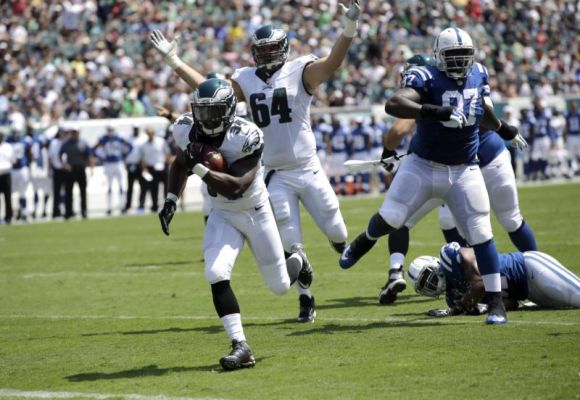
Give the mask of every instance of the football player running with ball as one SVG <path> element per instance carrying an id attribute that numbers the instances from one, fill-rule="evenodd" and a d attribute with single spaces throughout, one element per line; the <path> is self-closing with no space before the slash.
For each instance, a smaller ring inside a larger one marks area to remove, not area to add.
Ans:
<path id="1" fill-rule="evenodd" d="M 264 151 L 263 162 L 266 169 L 266 182 L 277 224 L 286 254 L 298 251 L 304 254 L 299 208 L 301 202 L 331 243 L 332 247 L 339 253 L 344 249 L 347 236 L 347 230 L 339 208 L 339 202 L 317 158 L 315 138 L 310 125 L 310 107 L 312 95 L 318 86 L 331 77 L 341 64 L 356 33 L 360 11 L 359 0 L 351 0 L 348 9 L 344 5 L 344 29 L 328 56 L 319 59 L 313 55 L 302 56 L 288 62 L 289 44 L 286 32 L 268 25 L 262 27 L 253 34 L 251 46 L 255 67 L 240 68 L 234 71 L 231 82 L 238 100 L 247 102 L 253 121 L 264 133 Z M 151 41 L 168 65 L 194 90 L 204 79 L 202 74 L 184 63 L 177 55 L 177 41 L 168 42 L 160 31 L 152 31 Z M 299 322 L 313 322 L 315 317 L 315 306 L 314 299 L 309 289 L 298 287 L 300 304 Z"/>
<path id="2" fill-rule="evenodd" d="M 350 268 L 373 247 L 379 237 L 386 235 L 402 227 L 408 219 L 432 198 L 440 199 L 447 204 L 454 216 L 459 227 L 474 250 L 489 300 L 489 311 L 486 324 L 505 324 L 507 320 L 505 308 L 501 299 L 501 283 L 499 271 L 499 259 L 493 238 L 490 220 L 490 206 L 482 174 L 477 164 L 477 153 L 479 142 L 479 123 L 496 131 L 506 140 L 513 140 L 517 135 L 517 130 L 498 120 L 493 111 L 490 95 L 489 77 L 484 66 L 474 62 L 474 47 L 470 36 L 463 30 L 456 28 L 447 28 L 440 33 L 433 44 L 437 66 L 416 67 L 408 70 L 403 79 L 402 87 L 386 102 L 385 111 L 396 118 L 417 119 L 417 130 L 410 147 L 411 154 L 404 158 L 380 209 L 370 220 L 366 231 L 360 234 L 343 252 L 339 261 L 342 268 Z M 383 156 L 393 155 L 386 148 Z"/>
<path id="3" fill-rule="evenodd" d="M 173 125 L 173 134 L 178 148 L 176 157 L 170 167 L 167 199 L 159 215 L 163 232 L 169 236 L 169 225 L 174 215 L 179 194 L 183 191 L 188 176 L 193 173 L 199 176 L 208 186 L 213 194 L 212 207 L 205 230 L 204 243 L 205 277 L 210 284 L 215 308 L 232 343 L 232 352 L 219 360 L 225 371 L 254 366 L 255 360 L 244 334 L 238 302 L 230 285 L 231 276 L 235 261 L 247 241 L 253 253 L 265 282 L 275 294 L 285 294 L 289 289 L 291 284 L 297 280 L 302 287 L 308 288 L 312 279 L 312 270 L 298 251 L 286 259 L 264 182 L 262 165 L 263 133 L 256 125 L 234 115 L 237 101 L 232 86 L 226 81 L 215 78 L 201 83 L 193 94 L 192 111 L 179 117 Z M 207 145 L 218 148 L 227 166 L 228 172 L 213 171 L 204 165 L 204 149 Z"/>

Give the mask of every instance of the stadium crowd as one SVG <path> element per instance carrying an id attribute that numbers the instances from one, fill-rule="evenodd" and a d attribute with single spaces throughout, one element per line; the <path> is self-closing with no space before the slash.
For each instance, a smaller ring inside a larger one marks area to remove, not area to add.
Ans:
<path id="1" fill-rule="evenodd" d="M 148 32 L 158 28 L 172 35 L 183 32 L 180 45 L 184 60 L 204 72 L 229 70 L 252 63 L 248 38 L 257 27 L 271 21 L 282 24 L 289 34 L 293 56 L 311 53 L 325 55 L 340 32 L 336 0 L 248 0 L 132 1 L 94 0 L 46 1 L 17 0 L 0 4 L 0 125 L 25 122 L 45 126 L 63 119 L 80 119 L 154 115 L 157 103 L 182 113 L 188 106 L 187 88 L 163 63 L 146 39 Z M 398 87 L 399 73 L 405 59 L 413 52 L 427 52 L 439 27 L 454 24 L 464 27 L 476 41 L 477 59 L 489 68 L 496 99 L 520 95 L 542 97 L 548 94 L 578 93 L 580 63 L 577 2 L 560 0 L 534 1 L 498 1 L 472 0 L 436 1 L 389 1 L 369 0 L 365 5 L 359 36 L 350 49 L 347 61 L 339 72 L 318 90 L 315 105 L 339 106 L 382 103 Z"/>

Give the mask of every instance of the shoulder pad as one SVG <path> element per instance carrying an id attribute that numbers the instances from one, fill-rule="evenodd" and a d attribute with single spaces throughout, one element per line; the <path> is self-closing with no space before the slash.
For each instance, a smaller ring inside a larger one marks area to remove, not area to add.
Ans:
<path id="1" fill-rule="evenodd" d="M 189 134 L 194 124 L 192 113 L 185 113 L 175 120 L 175 121 L 171 128 L 174 139 L 176 144 L 180 149 L 184 150 L 189 143 Z"/>

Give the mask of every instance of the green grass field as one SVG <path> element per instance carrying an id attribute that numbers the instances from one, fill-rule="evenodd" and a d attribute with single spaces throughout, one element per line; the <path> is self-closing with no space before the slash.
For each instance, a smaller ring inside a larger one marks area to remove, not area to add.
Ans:
<path id="1" fill-rule="evenodd" d="M 507 326 L 484 326 L 482 317 L 427 318 L 426 310 L 443 306 L 444 301 L 418 297 L 409 286 L 395 306 L 380 306 L 376 298 L 387 276 L 386 239 L 350 271 L 340 270 L 337 257 L 306 214 L 303 218 L 306 249 L 316 271 L 313 292 L 319 308 L 315 324 L 294 323 L 299 308 L 295 289 L 282 298 L 268 292 L 247 248 L 238 260 L 232 282 L 241 306 L 246 335 L 259 361 L 253 369 L 223 373 L 217 360 L 229 350 L 229 341 L 214 311 L 209 286 L 204 279 L 201 249 L 203 226 L 200 213 L 178 213 L 172 224 L 172 236 L 162 235 L 156 215 L 108 219 L 0 227 L 0 398 L 192 399 L 580 399 L 580 310 L 510 312 Z M 522 212 L 535 231 L 540 248 L 580 275 L 580 184 L 521 189 Z M 443 242 L 433 213 L 412 230 L 409 260 L 421 254 L 436 255 Z M 383 198 L 344 200 L 341 206 L 352 238 L 361 231 Z M 493 221 L 499 251 L 514 251 L 507 236 Z"/>

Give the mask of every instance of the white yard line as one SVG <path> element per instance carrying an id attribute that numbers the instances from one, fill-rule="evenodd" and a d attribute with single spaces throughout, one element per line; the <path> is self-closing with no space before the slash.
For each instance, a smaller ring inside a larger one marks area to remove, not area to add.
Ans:
<path id="1" fill-rule="evenodd" d="M 181 320 L 204 321 L 217 321 L 217 316 L 137 316 L 121 315 L 117 316 L 99 315 L 82 315 L 78 316 L 66 315 L 0 315 L 0 320 L 19 319 L 72 320 Z M 371 318 L 361 318 L 317 317 L 317 322 L 321 323 L 336 322 L 359 322 L 363 323 L 384 322 L 400 322 L 421 324 L 427 322 L 439 322 L 447 324 L 463 324 L 468 323 L 483 324 L 483 319 L 475 317 L 420 318 L 422 319 L 397 317 Z M 547 321 L 516 319 L 510 319 L 509 324 L 535 325 L 580 326 L 580 321 Z M 283 321 L 288 318 L 270 317 L 254 317 L 244 316 L 244 321 Z"/>
<path id="2" fill-rule="evenodd" d="M 153 396 L 137 394 L 117 394 L 95 393 L 73 392 L 39 391 L 26 391 L 14 389 L 0 389 L 0 398 L 46 399 L 93 399 L 100 400 L 115 399 L 138 400 L 221 400 L 216 398 L 200 397 L 170 397 L 161 395 Z"/>

